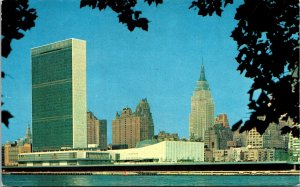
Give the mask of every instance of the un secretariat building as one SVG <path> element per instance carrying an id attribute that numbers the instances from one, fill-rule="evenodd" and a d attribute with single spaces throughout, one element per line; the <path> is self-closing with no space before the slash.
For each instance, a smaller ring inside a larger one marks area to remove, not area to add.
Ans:
<path id="1" fill-rule="evenodd" d="M 32 117 L 33 151 L 58 150 L 62 148 L 82 148 L 87 147 L 86 96 L 86 43 L 84 40 L 72 39 L 65 40 L 38 47 L 31 49 L 32 83 Z"/>

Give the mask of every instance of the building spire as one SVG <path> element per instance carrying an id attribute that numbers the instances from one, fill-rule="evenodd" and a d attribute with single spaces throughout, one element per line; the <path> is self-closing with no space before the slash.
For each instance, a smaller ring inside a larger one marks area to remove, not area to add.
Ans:
<path id="1" fill-rule="evenodd" d="M 206 81 L 205 75 L 204 66 L 202 62 L 201 69 L 200 77 L 199 81 Z"/>
<path id="2" fill-rule="evenodd" d="M 26 131 L 26 137 L 31 136 L 30 124 L 28 124 Z"/>

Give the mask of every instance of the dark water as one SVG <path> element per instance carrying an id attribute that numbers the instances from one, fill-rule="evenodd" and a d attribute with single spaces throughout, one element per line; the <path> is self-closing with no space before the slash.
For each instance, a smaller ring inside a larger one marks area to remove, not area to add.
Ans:
<path id="1" fill-rule="evenodd" d="M 131 176 L 101 175 L 3 175 L 2 177 L 4 185 L 11 186 L 296 186 L 299 182 L 299 176 L 137 176 L 139 175 Z"/>

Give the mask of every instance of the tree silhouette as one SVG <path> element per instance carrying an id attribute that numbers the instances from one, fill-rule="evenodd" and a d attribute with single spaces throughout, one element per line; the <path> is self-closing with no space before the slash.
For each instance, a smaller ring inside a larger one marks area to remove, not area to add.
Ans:
<path id="1" fill-rule="evenodd" d="M 29 7 L 28 0 L 3 0 L 1 5 L 2 13 L 2 24 L 1 22 L 2 33 L 1 31 L 2 36 L 1 53 L 2 57 L 7 58 L 12 50 L 10 45 L 13 39 L 18 40 L 24 37 L 24 32 L 35 26 L 35 19 L 37 18 L 37 14 L 35 9 Z M 4 125 L 9 126 L 9 119 L 13 117 L 13 116 L 9 111 L 5 110 L 1 110 L 1 120 Z M 5 78 L 5 73 L 1 71 L 1 79 Z M 1 106 L 5 103 L 1 102 Z"/>
<path id="2" fill-rule="evenodd" d="M 245 122 L 239 131 L 251 130 L 254 126 L 261 135 L 271 122 L 278 123 L 280 119 L 284 121 L 291 120 L 293 124 L 299 124 L 299 64 L 299 1 L 295 0 L 275 0 L 257 1 L 245 0 L 245 3 L 238 8 L 234 19 L 239 21 L 237 26 L 232 33 L 231 37 L 237 42 L 239 53 L 236 59 L 239 64 L 238 69 L 242 75 L 245 71 L 245 76 L 254 80 L 252 86 L 248 92 L 250 96 L 248 106 L 251 111 L 250 119 Z M 299 127 L 295 126 L 286 126 L 281 129 L 283 134 L 291 132 L 295 137 L 299 137 Z M 256 98 L 253 96 L 256 92 L 260 95 Z M 238 127 L 239 122 L 234 128 Z"/>
<path id="3" fill-rule="evenodd" d="M 87 6 L 91 7 L 93 9 L 98 8 L 101 12 L 101 10 L 105 10 L 108 7 L 116 13 L 118 14 L 119 22 L 127 25 L 128 29 L 132 31 L 137 27 L 142 29 L 146 31 L 148 31 L 148 19 L 140 17 L 141 11 L 137 11 L 133 9 L 136 6 L 137 2 L 136 0 L 111 0 L 113 1 L 107 0 L 81 0 L 80 4 L 80 8 Z M 155 2 L 156 4 L 157 5 L 162 3 L 162 0 L 144 0 L 150 5 Z"/>
<path id="4" fill-rule="evenodd" d="M 255 127 L 260 134 L 263 134 L 269 124 L 273 122 L 278 124 L 279 120 L 292 122 L 293 123 L 281 129 L 282 135 L 291 132 L 294 137 L 299 137 L 299 127 L 295 126 L 299 123 L 299 69 L 298 65 L 299 53 L 299 4 L 298 0 L 267 0 L 261 1 L 245 0 L 237 10 L 235 17 L 238 22 L 237 26 L 233 31 L 231 36 L 237 43 L 237 48 L 239 52 L 236 59 L 239 65 L 237 69 L 244 76 L 253 80 L 254 82 L 248 92 L 249 96 L 249 102 L 248 106 L 251 112 L 249 119 L 244 122 L 240 120 L 231 127 L 233 131 L 239 129 L 240 132 L 250 130 Z M 134 10 L 137 0 L 81 0 L 80 4 L 80 8 L 88 6 L 94 9 L 97 8 L 101 11 L 108 7 L 118 14 L 119 22 L 126 25 L 131 32 L 137 27 L 147 31 L 149 22 L 147 18 L 140 18 L 141 11 Z M 189 9 L 193 9 L 198 10 L 198 15 L 203 16 L 211 16 L 215 13 L 216 15 L 221 16 L 224 8 L 229 4 L 233 4 L 233 0 L 199 0 L 191 2 Z M 154 3 L 157 5 L 162 4 L 163 0 L 143 0 L 150 5 Z M 260 96 L 255 97 L 256 93 Z"/>

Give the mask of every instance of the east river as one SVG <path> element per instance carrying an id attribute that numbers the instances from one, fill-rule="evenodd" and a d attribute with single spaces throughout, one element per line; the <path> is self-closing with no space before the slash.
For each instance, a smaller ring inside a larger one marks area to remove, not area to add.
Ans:
<path id="1" fill-rule="evenodd" d="M 153 176 L 137 175 L 67 175 L 8 175 L 4 174 L 2 177 L 2 181 L 5 186 L 295 186 L 300 183 L 299 176 L 230 176 L 211 176 L 189 175 L 157 175 Z"/>

